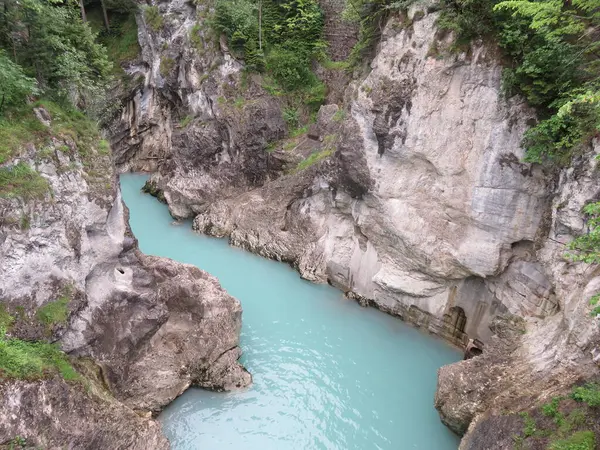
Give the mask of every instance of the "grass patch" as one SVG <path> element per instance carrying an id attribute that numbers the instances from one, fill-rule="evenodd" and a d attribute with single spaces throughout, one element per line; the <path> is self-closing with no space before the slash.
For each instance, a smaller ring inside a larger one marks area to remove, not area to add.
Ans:
<path id="1" fill-rule="evenodd" d="M 193 46 L 196 50 L 202 53 L 204 50 L 204 44 L 202 38 L 200 34 L 201 28 L 200 24 L 196 23 L 191 27 L 189 35 L 189 39 Z"/>
<path id="2" fill-rule="evenodd" d="M 332 155 L 336 150 L 332 148 L 326 148 L 319 151 L 314 152 L 309 156 L 298 164 L 292 172 L 295 173 L 305 170 Z"/>
<path id="3" fill-rule="evenodd" d="M 0 198 L 18 198 L 27 199 L 42 198 L 50 189 L 48 182 L 27 164 L 21 162 L 18 164 L 11 166 L 0 168 Z"/>
<path id="4" fill-rule="evenodd" d="M 192 115 L 188 115 L 181 119 L 179 123 L 180 128 L 185 128 L 190 124 L 193 119 L 193 117 Z"/>
<path id="5" fill-rule="evenodd" d="M 106 156 L 110 155 L 110 146 L 107 140 L 101 139 L 98 143 L 98 153 L 101 155 Z"/>
<path id="6" fill-rule="evenodd" d="M 64 289 L 63 294 L 59 299 L 49 302 L 37 310 L 36 315 L 37 319 L 46 326 L 47 330 L 51 331 L 52 327 L 57 324 L 66 324 L 69 314 L 68 306 L 71 300 L 71 288 L 70 286 Z"/>
<path id="7" fill-rule="evenodd" d="M 573 434 L 568 438 L 554 441 L 549 445 L 548 450 L 595 450 L 595 436 L 593 432 L 589 431 L 578 431 Z"/>
<path id="8" fill-rule="evenodd" d="M 341 61 L 333 61 L 327 58 L 328 59 L 323 59 L 320 63 L 323 67 L 324 68 L 330 70 L 345 70 L 350 68 L 350 62 L 345 60 Z"/>
<path id="9" fill-rule="evenodd" d="M 14 318 L 10 315 L 6 309 L 6 307 L 4 304 L 0 304 L 0 330 L 7 330 L 12 324 L 14 322 Z"/>
<path id="10" fill-rule="evenodd" d="M 346 119 L 347 115 L 346 111 L 342 109 L 340 109 L 336 111 L 332 119 L 336 122 L 340 122 Z"/>
<path id="11" fill-rule="evenodd" d="M 524 421 L 523 434 L 525 437 L 529 437 L 533 436 L 536 432 L 537 430 L 536 421 L 526 412 L 520 414 Z"/>
<path id="12" fill-rule="evenodd" d="M 25 104 L 25 106 L 5 111 L 2 117 L 0 115 L 0 164 L 4 163 L 8 161 L 18 154 L 23 145 L 28 142 L 39 142 L 49 135 L 49 130 L 34 115 L 31 106 Z"/>
<path id="13" fill-rule="evenodd" d="M 52 375 L 59 374 L 66 380 L 77 380 L 80 376 L 73 368 L 66 354 L 55 345 L 42 342 L 31 342 L 10 338 L 6 338 L 3 332 L 0 338 L 0 379 L 37 379 Z"/>

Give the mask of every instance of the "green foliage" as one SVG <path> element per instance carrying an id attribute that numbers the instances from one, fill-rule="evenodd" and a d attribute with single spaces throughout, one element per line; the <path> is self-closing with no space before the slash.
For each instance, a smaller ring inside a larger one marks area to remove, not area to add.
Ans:
<path id="1" fill-rule="evenodd" d="M 283 112 L 283 118 L 286 123 L 287 123 L 288 127 L 293 129 L 297 128 L 299 119 L 298 109 L 286 108 Z"/>
<path id="2" fill-rule="evenodd" d="M 588 217 L 587 225 L 588 233 L 578 237 L 568 244 L 569 251 L 565 256 L 574 261 L 582 261 L 589 264 L 600 262 L 600 202 L 587 204 L 583 209 L 584 214 Z"/>
<path id="3" fill-rule="evenodd" d="M 138 30 L 134 14 L 130 13 L 123 17 L 119 16 L 111 21 L 111 27 L 108 32 L 103 28 L 98 40 L 107 48 L 108 56 L 113 63 L 116 70 L 121 64 L 133 60 L 140 52 L 140 48 L 138 42 Z"/>
<path id="4" fill-rule="evenodd" d="M 100 139 L 98 143 L 98 153 L 105 156 L 110 154 L 110 146 L 109 142 L 103 139 Z"/>
<path id="5" fill-rule="evenodd" d="M 22 106 L 18 108 L 13 108 L 6 110 L 4 116 L 0 116 L 0 164 L 4 163 L 16 155 L 25 142 L 37 142 L 48 134 L 48 130 L 34 115 L 30 106 Z"/>
<path id="6" fill-rule="evenodd" d="M 195 48 L 201 52 L 204 48 L 204 44 L 200 34 L 200 30 L 201 30 L 200 24 L 197 23 L 192 26 L 190 30 L 189 37 L 190 41 Z"/>
<path id="7" fill-rule="evenodd" d="M 591 316 L 595 317 L 599 315 L 600 315 L 600 303 L 599 305 L 600 299 L 600 293 L 593 296 L 592 296 L 589 302 L 589 304 L 594 307 L 593 308 L 590 314 Z"/>
<path id="8" fill-rule="evenodd" d="M 43 197 L 49 190 L 48 182 L 42 177 L 26 163 L 21 162 L 12 166 L 7 166 L 0 168 L 0 198 L 15 198 L 30 199 Z"/>
<path id="9" fill-rule="evenodd" d="M 568 164 L 573 152 L 600 130 L 600 63 L 598 59 L 600 23 L 600 14 L 597 0 L 441 0 L 442 11 L 438 25 L 441 29 L 454 32 L 457 47 L 466 44 L 475 38 L 491 38 L 496 40 L 511 60 L 503 75 L 503 88 L 507 95 L 522 94 L 531 105 L 538 107 L 542 121 L 525 134 L 524 145 L 527 150 L 526 161 L 562 165 Z"/>
<path id="10" fill-rule="evenodd" d="M 333 149 L 326 148 L 326 149 L 314 152 L 305 159 L 300 162 L 292 172 L 295 173 L 305 170 L 330 156 L 334 153 Z"/>
<path id="11" fill-rule="evenodd" d="M 56 96 L 66 97 L 81 96 L 86 102 L 97 87 L 103 85 L 110 70 L 110 66 L 105 49 L 95 41 L 96 37 L 88 24 L 81 21 L 79 9 L 76 3 L 49 2 L 41 0 L 5 0 L 2 16 L 0 20 L 0 46 L 10 51 L 16 61 L 30 76 L 35 76 L 41 89 L 47 94 L 51 93 Z M 22 36 L 18 40 L 15 36 Z"/>
<path id="12" fill-rule="evenodd" d="M 25 438 L 18 436 L 15 437 L 8 442 L 8 450 L 14 450 L 18 448 L 26 448 L 27 446 L 27 441 Z"/>
<path id="13" fill-rule="evenodd" d="M 186 128 L 191 122 L 193 120 L 193 116 L 192 115 L 188 115 L 181 119 L 179 124 L 180 128 Z"/>
<path id="14" fill-rule="evenodd" d="M 143 8 L 144 18 L 146 22 L 150 27 L 153 31 L 158 32 L 163 28 L 164 23 L 162 15 L 161 15 L 157 6 L 152 6 L 148 5 Z"/>
<path id="15" fill-rule="evenodd" d="M 68 306 L 71 300 L 72 291 L 72 287 L 69 286 L 64 289 L 61 297 L 54 301 L 49 302 L 37 310 L 36 315 L 37 319 L 46 326 L 47 330 L 51 331 L 54 325 L 59 324 L 66 324 L 69 314 Z"/>
<path id="16" fill-rule="evenodd" d="M 455 36 L 455 46 L 459 47 L 469 43 L 473 39 L 486 36 L 492 33 L 496 30 L 496 22 L 492 7 L 498 2 L 495 0 L 440 0 L 441 12 L 437 25 L 440 30 L 453 32 Z"/>
<path id="17" fill-rule="evenodd" d="M 595 450 L 595 434 L 591 431 L 578 431 L 573 434 L 568 438 L 559 440 L 553 442 L 548 446 L 549 450 Z"/>
<path id="18" fill-rule="evenodd" d="M 37 92 L 36 83 L 35 79 L 26 76 L 22 68 L 18 65 L 12 62 L 6 55 L 4 51 L 0 49 L 0 113 L 1 115 L 5 106 L 12 106 L 24 102 L 27 96 Z"/>
<path id="19" fill-rule="evenodd" d="M 313 89 L 319 82 L 311 70 L 311 61 L 322 54 L 325 45 L 322 39 L 323 14 L 316 0 L 288 0 L 281 2 L 267 0 L 260 3 L 262 19 L 260 30 L 258 18 L 260 5 L 251 0 L 217 0 L 214 17 L 212 24 L 216 31 L 227 36 L 230 48 L 236 54 L 245 59 L 247 70 L 259 72 L 267 71 L 284 91 L 291 92 Z"/>
<path id="20" fill-rule="evenodd" d="M 349 68 L 350 66 L 350 62 L 345 60 L 343 61 L 333 61 L 330 59 L 325 57 L 320 60 L 320 64 L 326 69 L 331 70 L 345 70 Z"/>
<path id="21" fill-rule="evenodd" d="M 574 400 L 580 402 L 587 404 L 590 407 L 600 407 L 600 384 L 594 383 L 589 383 L 584 386 L 574 388 L 571 395 Z"/>
<path id="22" fill-rule="evenodd" d="M 405 11 L 417 0 L 398 0 L 394 1 L 386 0 L 347 0 L 345 9 L 343 14 L 343 18 L 348 21 L 359 23 L 359 33 L 358 40 L 352 50 L 347 62 L 349 68 L 358 67 L 365 61 L 370 60 L 376 45 L 379 39 L 384 26 L 391 12 Z"/>
<path id="23" fill-rule="evenodd" d="M 336 122 L 341 122 L 346 119 L 347 114 L 345 110 L 341 109 L 340 109 L 336 111 L 332 119 Z"/>
<path id="24" fill-rule="evenodd" d="M 266 63 L 270 72 L 285 90 L 291 91 L 296 90 L 308 83 L 314 83 L 313 75 L 304 56 L 293 51 L 278 46 L 271 50 L 267 57 Z"/>
<path id="25" fill-rule="evenodd" d="M 38 379 L 50 375 L 59 374 L 66 380 L 77 380 L 80 376 L 74 369 L 69 361 L 68 357 L 55 345 L 41 342 L 32 342 L 6 337 L 2 332 L 0 335 L 0 379 Z"/>
<path id="26" fill-rule="evenodd" d="M 560 414 L 558 409 L 560 402 L 561 399 L 557 397 L 558 398 L 553 398 L 551 402 L 542 406 L 542 414 L 548 417 L 555 418 Z"/>
<path id="27" fill-rule="evenodd" d="M 12 324 L 14 322 L 14 318 L 10 315 L 6 309 L 6 307 L 4 304 L 0 304 L 0 330 L 4 330 L 4 332 L 9 329 L 9 328 Z"/>
<path id="28" fill-rule="evenodd" d="M 537 429 L 536 421 L 526 412 L 524 412 L 520 414 L 524 421 L 524 424 L 523 433 L 525 437 L 530 437 L 534 435 L 536 433 Z"/>

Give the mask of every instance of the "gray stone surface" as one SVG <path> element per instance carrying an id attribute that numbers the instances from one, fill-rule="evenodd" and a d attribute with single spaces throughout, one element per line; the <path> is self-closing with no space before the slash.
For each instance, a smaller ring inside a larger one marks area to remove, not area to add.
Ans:
<path id="1" fill-rule="evenodd" d="M 197 268 L 166 259 L 146 256 L 140 253 L 128 225 L 127 211 L 122 201 L 110 156 L 89 150 L 86 165 L 80 160 L 74 143 L 57 138 L 42 150 L 31 146 L 19 157 L 21 161 L 35 168 L 49 184 L 49 192 L 41 198 L 0 198 L 0 303 L 17 318 L 8 336 L 56 342 L 77 361 L 90 360 L 101 371 L 101 383 L 108 388 L 100 395 L 88 395 L 81 384 L 52 379 L 24 382 L 13 380 L 1 380 L 0 442 L 21 435 L 46 448 L 168 448 L 157 422 L 137 417 L 134 410 L 143 415 L 159 411 L 192 384 L 216 390 L 238 389 L 251 383 L 251 376 L 237 361 L 242 351 L 238 348 L 242 311 L 239 302 L 224 291 L 215 278 Z M 37 309 L 65 295 L 69 297 L 67 320 L 47 327 L 36 318 Z"/>

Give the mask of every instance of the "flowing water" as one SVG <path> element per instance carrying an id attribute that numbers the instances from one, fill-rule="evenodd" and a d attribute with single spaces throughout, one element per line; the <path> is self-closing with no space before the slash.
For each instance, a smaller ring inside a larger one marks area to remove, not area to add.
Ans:
<path id="1" fill-rule="evenodd" d="M 345 299 L 341 292 L 329 286 L 318 285 L 302 280 L 291 267 L 229 246 L 226 240 L 210 238 L 194 233 L 189 222 L 174 226 L 166 206 L 140 191 L 147 176 L 129 174 L 120 176 L 123 197 L 130 210 L 130 224 L 143 252 L 193 264 L 216 276 L 227 291 L 241 301 L 243 307 L 242 362 L 253 375 L 254 385 L 241 392 L 219 393 L 190 389 L 165 409 L 159 418 L 174 450 L 251 450 L 324 449 L 349 450 L 388 449 L 457 450 L 458 438 L 442 425 L 433 406 L 437 369 L 442 365 L 459 360 L 461 355 L 444 343 L 372 308 L 361 308 L 356 302 Z"/>

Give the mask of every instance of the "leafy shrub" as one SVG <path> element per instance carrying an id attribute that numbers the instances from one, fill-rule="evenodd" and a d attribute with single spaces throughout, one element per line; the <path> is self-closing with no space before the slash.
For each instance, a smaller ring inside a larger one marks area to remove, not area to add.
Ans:
<path id="1" fill-rule="evenodd" d="M 287 124 L 289 128 L 297 128 L 298 124 L 299 117 L 297 109 L 286 108 L 283 112 L 283 118 L 284 120 Z"/>
<path id="2" fill-rule="evenodd" d="M 157 32 L 161 30 L 164 24 L 163 16 L 161 15 L 157 6 L 148 6 L 150 5 L 144 7 L 144 18 L 146 22 L 150 27 L 153 31 Z"/>
<path id="3" fill-rule="evenodd" d="M 236 54 L 244 58 L 247 70 L 261 72 L 266 70 L 284 90 L 288 92 L 311 88 L 318 83 L 311 69 L 311 61 L 322 54 L 325 45 L 322 39 L 323 14 L 316 0 L 306 0 L 300 1 L 288 0 L 281 2 L 266 0 L 261 3 L 262 23 L 259 31 L 258 13 L 259 5 L 249 0 L 217 0 L 214 17 L 212 24 L 216 31 L 227 36 L 230 48 Z"/>
<path id="4" fill-rule="evenodd" d="M 313 75 L 308 66 L 306 59 L 301 55 L 290 50 L 287 50 L 281 47 L 276 47 L 267 55 L 267 68 L 284 89 L 291 91 L 296 90 L 308 84 L 312 84 L 313 80 Z"/>
<path id="5" fill-rule="evenodd" d="M 568 244 L 569 251 L 565 256 L 574 261 L 582 261 L 590 264 L 600 262 L 600 202 L 587 204 L 582 210 L 588 217 L 587 225 L 588 229 L 588 233 L 575 239 Z"/>
<path id="6" fill-rule="evenodd" d="M 26 76 L 21 66 L 14 63 L 7 57 L 4 51 L 0 49 L 0 113 L 1 115 L 5 106 L 11 106 L 23 102 L 27 96 L 37 92 L 36 81 L 32 78 Z"/>
<path id="7" fill-rule="evenodd" d="M 560 402 L 560 398 L 553 398 L 551 402 L 542 406 L 542 412 L 545 416 L 553 418 L 557 417 L 560 413 L 558 409 Z"/>
<path id="8" fill-rule="evenodd" d="M 590 383 L 583 386 L 574 388 L 571 396 L 575 400 L 579 402 L 585 403 L 591 407 L 600 407 L 600 384 L 594 383 Z"/>

